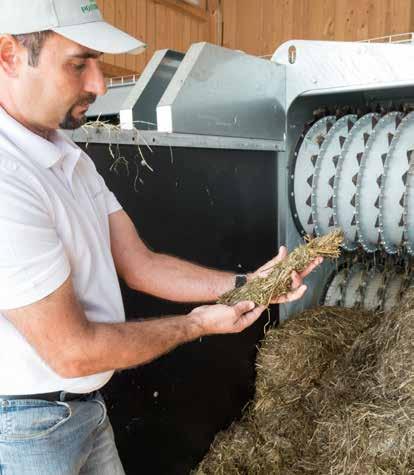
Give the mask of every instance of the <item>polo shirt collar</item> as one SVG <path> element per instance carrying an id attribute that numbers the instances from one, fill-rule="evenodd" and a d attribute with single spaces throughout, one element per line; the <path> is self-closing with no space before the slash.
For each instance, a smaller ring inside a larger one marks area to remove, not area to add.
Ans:
<path id="1" fill-rule="evenodd" d="M 12 141 L 14 145 L 20 149 L 27 158 L 35 161 L 44 168 L 50 168 L 54 165 L 66 155 L 76 153 L 78 159 L 82 151 L 73 143 L 69 142 L 62 132 L 58 131 L 54 131 L 51 136 L 51 141 L 47 140 L 31 131 L 13 118 L 0 106 L 0 129 L 3 129 L 8 139 Z"/>

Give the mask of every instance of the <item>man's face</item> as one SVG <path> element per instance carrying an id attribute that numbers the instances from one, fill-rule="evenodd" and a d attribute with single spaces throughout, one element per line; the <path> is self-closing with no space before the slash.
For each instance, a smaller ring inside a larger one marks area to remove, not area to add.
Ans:
<path id="1" fill-rule="evenodd" d="M 11 84 L 14 103 L 18 108 L 19 113 L 26 123 L 38 128 L 53 130 L 58 128 L 73 129 L 77 128 L 84 124 L 86 120 L 85 115 L 90 104 L 94 102 L 97 96 L 105 94 L 106 88 L 103 76 L 98 63 L 99 53 L 79 45 L 57 34 L 54 34 L 47 38 L 41 51 L 38 66 L 34 67 L 29 66 L 27 59 L 27 52 L 24 48 L 20 51 L 21 59 L 15 80 L 10 82 Z"/>

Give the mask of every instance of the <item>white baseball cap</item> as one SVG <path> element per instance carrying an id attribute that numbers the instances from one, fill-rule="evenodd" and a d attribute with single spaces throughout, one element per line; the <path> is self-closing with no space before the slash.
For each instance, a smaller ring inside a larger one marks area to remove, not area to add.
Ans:
<path id="1" fill-rule="evenodd" d="M 144 43 L 104 21 L 96 0 L 0 0 L 0 34 L 9 34 L 16 35 L 51 30 L 73 41 L 86 47 L 103 53 L 118 54 L 122 53 L 139 54 L 147 47 Z"/>

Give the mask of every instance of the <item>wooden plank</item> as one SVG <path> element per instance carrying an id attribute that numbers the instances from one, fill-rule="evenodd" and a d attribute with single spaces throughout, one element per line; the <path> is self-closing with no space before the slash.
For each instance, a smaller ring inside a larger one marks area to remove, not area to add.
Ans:
<path id="1" fill-rule="evenodd" d="M 410 0 L 390 0 L 390 9 L 392 21 L 391 22 L 391 34 L 396 34 L 413 32 L 411 20 L 412 10 L 412 6 L 413 2 Z"/>
<path id="2" fill-rule="evenodd" d="M 237 0 L 224 0 L 223 7 L 223 46 L 229 48 L 236 48 L 237 42 L 237 26 L 236 22 L 237 14 Z"/>
<path id="3" fill-rule="evenodd" d="M 410 9 L 409 18 L 409 28 L 406 30 L 409 32 L 414 32 L 414 0 L 410 0 L 409 3 L 409 11 Z"/>
<path id="4" fill-rule="evenodd" d="M 126 30 L 126 0 L 116 0 L 115 25 L 122 30 Z M 115 60 L 115 65 L 124 68 L 126 67 L 126 55 L 116 55 Z"/>
<path id="5" fill-rule="evenodd" d="M 183 51 L 187 51 L 191 44 L 191 18 L 188 16 L 184 16 L 183 27 Z"/>
<path id="6" fill-rule="evenodd" d="M 146 63 L 151 59 L 155 51 L 156 47 L 156 6 L 153 0 L 147 0 L 146 11 L 147 9 L 146 22 L 146 38 L 147 48 L 145 53 L 145 57 Z"/>
<path id="7" fill-rule="evenodd" d="M 148 27 L 148 14 L 147 10 L 148 0 L 134 0 L 136 4 L 136 13 L 135 28 L 136 26 L 135 37 L 148 44 L 148 39 L 147 35 Z M 135 70 L 139 72 L 143 71 L 147 61 L 145 52 L 135 56 Z"/>
<path id="8" fill-rule="evenodd" d="M 105 0 L 104 3 L 104 16 L 105 20 L 112 24 L 116 26 L 115 4 L 115 0 Z M 103 61 L 106 63 L 115 65 L 115 59 L 116 59 L 115 55 L 104 54 Z"/>
<path id="9" fill-rule="evenodd" d="M 155 46 L 156 50 L 168 48 L 169 46 L 167 43 L 167 36 L 166 13 L 166 7 L 162 4 L 155 1 L 155 16 L 156 20 L 155 25 L 156 25 L 155 36 Z"/>
<path id="10" fill-rule="evenodd" d="M 262 40 L 262 55 L 268 56 L 273 54 L 273 53 L 283 40 L 283 12 L 281 10 L 281 0 L 263 0 L 263 14 L 262 27 L 261 29 L 263 33 Z"/>
<path id="11" fill-rule="evenodd" d="M 259 55 L 262 54 L 262 43 L 261 39 L 262 35 L 262 26 L 263 4 L 262 0 L 257 2 L 239 2 L 238 7 L 236 21 L 236 28 L 237 48 L 251 54 L 255 54 Z"/>
<path id="12" fill-rule="evenodd" d="M 208 42 L 216 44 L 221 45 L 223 40 L 222 35 L 222 9 L 221 2 L 218 0 L 210 0 L 207 6 L 207 9 L 209 17 L 209 27 Z"/>
<path id="13" fill-rule="evenodd" d="M 200 41 L 199 30 L 198 25 L 199 27 L 198 22 L 191 18 L 190 19 L 190 45 L 194 43 L 196 43 Z"/>
<path id="14" fill-rule="evenodd" d="M 202 8 L 193 6 L 179 0 L 154 0 L 155 3 L 164 5 L 179 11 L 179 12 L 183 13 L 183 12 L 201 21 L 208 22 L 208 17 L 207 12 Z"/>
<path id="15" fill-rule="evenodd" d="M 303 26 L 303 38 L 317 40 L 334 40 L 335 10 L 335 3 L 330 0 L 318 0 L 318 8 L 315 8 L 315 4 L 310 0 L 306 0 L 304 6 L 304 16 L 308 19 L 307 24 Z"/>
<path id="16" fill-rule="evenodd" d="M 104 62 L 100 62 L 100 66 L 103 73 L 105 77 L 110 77 L 108 78 L 114 77 L 127 76 L 134 75 L 135 71 L 125 68 L 120 67 L 115 65 L 106 63 Z"/>
<path id="17" fill-rule="evenodd" d="M 137 25 L 138 21 L 137 14 L 137 0 L 125 0 L 125 13 L 126 17 L 125 22 L 125 27 L 126 25 L 125 31 L 132 36 L 136 38 L 137 32 Z M 128 54 L 129 55 L 125 55 L 125 65 L 124 67 L 131 70 L 136 71 L 136 56 Z"/>
<path id="18" fill-rule="evenodd" d="M 198 24 L 198 28 L 199 32 L 198 33 L 199 39 L 198 41 L 204 42 L 208 42 L 209 40 L 209 27 L 208 23 L 204 22 L 199 22 Z"/>
<path id="19" fill-rule="evenodd" d="M 170 10 L 171 20 L 171 25 L 172 33 L 171 44 L 174 45 L 173 49 L 184 53 L 186 50 L 186 46 L 184 43 L 184 28 L 185 18 L 189 15 L 186 15 L 174 10 Z"/>

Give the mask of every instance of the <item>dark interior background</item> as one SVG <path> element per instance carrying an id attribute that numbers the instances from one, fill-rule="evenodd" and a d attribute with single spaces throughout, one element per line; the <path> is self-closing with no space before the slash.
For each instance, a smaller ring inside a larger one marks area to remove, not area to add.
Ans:
<path id="1" fill-rule="evenodd" d="M 134 222 L 141 237 L 151 249 L 183 258 L 209 267 L 242 273 L 254 270 L 273 256 L 277 247 L 276 154 L 271 152 L 155 147 L 152 152 L 142 146 L 146 161 L 153 171 L 145 165 L 136 146 L 111 146 L 118 161 L 113 161 L 107 144 L 89 144 L 87 151 L 110 187 Z M 257 345 L 262 338 L 269 318 L 274 322 L 278 317 L 274 309 L 269 316 L 266 312 L 257 323 L 241 334 L 206 337 L 183 346 L 147 365 L 115 374 L 103 391 L 107 403 L 121 458 L 128 475 L 143 474 L 188 474 L 204 456 L 216 433 L 241 415 L 242 409 L 253 395 L 255 374 L 254 363 Z M 195 305 L 175 304 L 132 291 L 122 286 L 127 319 L 188 313 Z"/>

